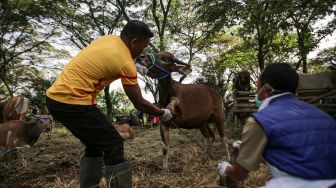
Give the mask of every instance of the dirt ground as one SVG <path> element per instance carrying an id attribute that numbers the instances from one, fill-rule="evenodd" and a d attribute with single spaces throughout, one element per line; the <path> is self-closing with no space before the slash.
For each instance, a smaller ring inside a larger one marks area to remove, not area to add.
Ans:
<path id="1" fill-rule="evenodd" d="M 135 129 L 136 134 L 133 140 L 125 142 L 125 158 L 132 161 L 133 175 L 133 188 L 157 187 L 170 188 L 180 187 L 183 188 L 188 187 L 192 188 L 199 187 L 225 187 L 218 184 L 217 164 L 226 158 L 225 152 L 222 145 L 219 140 L 215 140 L 212 155 L 209 161 L 205 162 L 201 159 L 203 150 L 183 134 L 186 134 L 204 146 L 204 139 L 198 130 L 184 130 L 184 133 L 176 129 L 171 131 L 171 144 L 169 152 L 169 171 L 164 173 L 161 169 L 162 163 L 162 155 L 159 128 L 155 127 L 150 129 L 140 128 Z M 50 141 L 46 135 L 42 135 L 35 147 L 20 150 L 20 158 L 16 164 L 8 162 L 3 156 L 3 151 L 1 151 L 0 168 L 0 187 L 9 188 L 32 187 L 43 187 L 68 188 L 79 187 L 79 159 L 83 151 L 83 147 L 79 141 L 75 138 L 64 128 L 54 128 Z M 265 181 L 270 178 L 270 174 L 266 166 L 262 165 L 258 171 L 252 172 L 247 180 L 238 184 L 238 187 L 256 187 L 264 185 Z M 229 133 L 229 141 L 232 143 L 236 139 L 234 135 L 239 135 L 233 131 Z M 103 179 L 100 185 L 104 185 Z"/>

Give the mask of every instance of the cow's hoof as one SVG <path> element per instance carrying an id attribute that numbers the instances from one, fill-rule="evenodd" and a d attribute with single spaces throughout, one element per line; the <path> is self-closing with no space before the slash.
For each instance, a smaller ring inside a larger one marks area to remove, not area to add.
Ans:
<path id="1" fill-rule="evenodd" d="M 164 174 L 168 172 L 168 167 L 160 166 L 158 167 L 162 174 L 163 173 Z"/>

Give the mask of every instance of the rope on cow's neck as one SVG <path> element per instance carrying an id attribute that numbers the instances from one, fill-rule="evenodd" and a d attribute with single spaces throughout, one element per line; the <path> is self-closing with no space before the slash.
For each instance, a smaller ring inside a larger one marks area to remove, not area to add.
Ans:
<path id="1" fill-rule="evenodd" d="M 147 68 L 148 72 L 154 67 L 158 68 L 159 70 L 165 74 L 164 76 L 156 78 L 158 80 L 162 80 L 166 78 L 171 75 L 171 72 L 170 72 L 156 64 L 156 60 L 154 54 L 152 53 L 148 53 L 148 57 L 149 56 L 151 60 L 151 64 L 149 68 Z"/>
<path id="2" fill-rule="evenodd" d="M 186 136 L 190 141 L 194 143 L 203 150 L 204 150 L 203 146 L 200 145 L 197 141 L 192 138 L 187 134 L 179 127 L 172 121 L 167 122 L 169 123 L 179 130 L 182 134 Z M 212 157 L 210 158 L 215 159 L 215 157 L 214 157 L 209 153 L 208 152 L 209 157 Z"/>

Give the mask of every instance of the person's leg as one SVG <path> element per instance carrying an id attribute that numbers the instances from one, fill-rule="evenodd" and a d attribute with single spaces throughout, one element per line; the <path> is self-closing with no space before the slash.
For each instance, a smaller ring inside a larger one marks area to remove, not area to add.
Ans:
<path id="1" fill-rule="evenodd" d="M 130 161 L 126 161 L 117 165 L 110 166 L 106 166 L 105 169 L 105 175 L 107 179 L 109 188 L 131 188 L 132 186 L 132 170 Z"/>
<path id="2" fill-rule="evenodd" d="M 116 165 L 118 165 L 124 162 L 123 155 L 123 140 L 119 134 L 111 124 L 107 120 L 104 114 L 95 106 L 91 106 L 69 105 L 55 102 L 51 100 L 47 100 L 48 107 L 52 115 L 61 122 L 83 143 L 86 147 L 85 153 L 81 160 L 81 165 L 81 177 L 90 177 L 91 172 L 85 169 L 96 161 L 98 171 L 101 163 L 94 159 L 103 159 L 100 157 L 104 157 L 104 161 L 107 166 L 107 169 Z M 85 179 L 81 179 L 81 182 L 86 182 Z M 100 174 L 99 172 L 95 172 L 96 174 Z M 87 168 L 93 168 L 92 166 Z M 131 179 L 131 176 L 128 178 Z"/>
<path id="3" fill-rule="evenodd" d="M 123 157 L 124 152 L 123 143 L 124 140 L 122 138 L 112 125 L 108 122 L 103 114 L 97 109 L 95 110 L 93 109 L 92 115 L 99 119 L 99 124 L 101 128 L 88 136 L 95 135 L 94 141 L 87 143 L 86 155 L 94 157 L 95 153 L 92 148 L 97 148 L 100 150 L 104 151 L 105 173 L 108 183 L 109 188 L 128 188 L 132 187 L 132 174 L 131 165 L 130 161 L 125 161 Z M 96 147 L 92 147 L 91 145 L 92 144 Z"/>
<path id="4" fill-rule="evenodd" d="M 70 105 L 61 103 L 48 99 L 47 103 L 50 113 L 58 120 L 76 137 L 86 146 L 85 152 L 84 156 L 89 157 L 103 157 L 103 151 L 104 153 L 104 160 L 107 165 L 113 165 L 118 164 L 124 162 L 123 155 L 123 139 L 112 125 L 106 118 L 104 114 L 95 106 L 75 105 Z"/>

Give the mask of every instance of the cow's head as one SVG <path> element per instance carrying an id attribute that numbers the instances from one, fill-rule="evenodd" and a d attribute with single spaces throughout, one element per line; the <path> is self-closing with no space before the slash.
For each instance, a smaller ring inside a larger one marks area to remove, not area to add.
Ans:
<path id="1" fill-rule="evenodd" d="M 233 84 L 235 89 L 241 91 L 249 91 L 251 90 L 250 79 L 250 73 L 248 71 L 244 70 L 242 71 L 241 71 L 237 73 L 236 72 L 233 80 Z"/>
<path id="2" fill-rule="evenodd" d="M 137 63 L 138 63 L 146 67 L 147 67 L 148 71 L 147 75 L 152 78 L 159 79 L 163 79 L 169 76 L 170 76 L 171 72 L 178 72 L 183 75 L 185 76 L 193 71 L 191 69 L 189 64 L 183 62 L 174 57 L 173 53 L 167 52 L 158 52 L 160 53 L 153 54 L 149 54 L 141 55 L 141 56 L 137 58 Z"/>
<path id="3" fill-rule="evenodd" d="M 43 131 L 48 132 L 51 130 L 53 121 L 52 117 L 49 115 L 33 115 L 33 120 L 37 122 L 37 124 Z"/>

